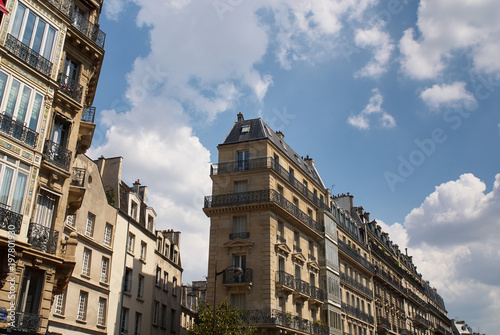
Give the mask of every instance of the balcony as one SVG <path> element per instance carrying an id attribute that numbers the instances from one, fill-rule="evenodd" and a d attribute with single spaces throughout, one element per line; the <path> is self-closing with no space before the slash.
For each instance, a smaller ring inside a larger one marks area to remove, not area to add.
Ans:
<path id="1" fill-rule="evenodd" d="M 423 317 L 419 315 L 415 315 L 412 319 L 413 323 L 414 326 L 422 329 L 426 329 L 430 327 L 431 326 L 430 322 Z"/>
<path id="2" fill-rule="evenodd" d="M 96 109 L 95 107 L 88 107 L 83 109 L 81 120 L 78 133 L 78 137 L 79 139 L 77 149 L 77 153 L 81 154 L 85 153 L 91 145 L 96 126 L 94 122 L 95 115 Z"/>
<path id="3" fill-rule="evenodd" d="M 78 81 L 70 78 L 66 75 L 65 75 L 61 73 L 59 75 L 58 81 L 60 85 L 59 88 L 59 92 L 61 92 L 75 101 L 79 104 L 81 103 L 83 88 L 83 86 L 78 83 Z"/>
<path id="4" fill-rule="evenodd" d="M 5 114 L 0 114 L 0 131 L 12 137 L 13 138 L 22 142 L 35 149 L 37 143 L 38 133 L 27 127 L 22 123 Z"/>
<path id="5" fill-rule="evenodd" d="M 226 285 L 248 284 L 252 284 L 252 278 L 253 272 L 251 268 L 248 268 L 242 269 L 243 271 L 241 275 L 237 276 L 236 277 L 234 268 L 229 268 L 231 269 L 226 269 L 223 274 L 223 284 Z"/>
<path id="6" fill-rule="evenodd" d="M 293 316 L 289 313 L 287 313 L 275 309 L 271 310 L 253 310 L 243 311 L 242 316 L 243 321 L 255 327 L 263 327 L 267 328 L 276 327 L 292 329 L 302 333 L 316 335 L 329 335 L 328 327 L 313 321 L 301 318 L 297 316 Z"/>
<path id="7" fill-rule="evenodd" d="M 53 63 L 43 57 L 29 47 L 24 44 L 16 38 L 10 34 L 7 34 L 5 45 L 6 49 L 12 53 L 27 64 L 36 69 L 45 75 L 50 76 L 52 71 Z"/>
<path id="8" fill-rule="evenodd" d="M 248 232 L 241 232 L 237 233 L 233 233 L 229 234 L 229 238 L 230 240 L 239 239 L 248 239 L 250 235 L 250 233 Z"/>
<path id="9" fill-rule="evenodd" d="M 294 294 L 296 298 L 302 298 L 304 299 L 308 297 L 310 293 L 309 285 L 310 284 L 300 279 L 296 278 L 295 277 L 294 284 Z"/>
<path id="10" fill-rule="evenodd" d="M 91 107 L 87 107 L 83 112 L 81 120 L 82 121 L 89 123 L 94 123 L 96 108 L 92 106 Z"/>
<path id="11" fill-rule="evenodd" d="M 0 229 L 8 231 L 13 231 L 17 234 L 19 234 L 21 229 L 22 221 L 23 216 L 6 208 L 9 206 L 0 203 Z"/>
<path id="12" fill-rule="evenodd" d="M 303 223 L 318 234 L 323 235 L 323 227 L 315 221 L 291 202 L 286 199 L 275 190 L 268 189 L 259 191 L 235 193 L 229 194 L 209 196 L 205 196 L 204 207 L 205 211 L 210 208 L 214 208 L 230 206 L 237 206 L 269 202 L 274 202 L 290 215 Z"/>
<path id="13" fill-rule="evenodd" d="M 72 171 L 70 186 L 68 196 L 68 213 L 73 214 L 81 207 L 86 190 L 84 187 L 86 172 L 86 168 L 78 168 L 74 167 Z"/>
<path id="14" fill-rule="evenodd" d="M 242 161 L 235 161 L 216 164 L 212 164 L 211 169 L 211 175 L 220 175 L 230 173 L 245 171 L 251 171 L 267 169 L 271 169 L 292 185 L 296 190 L 317 206 L 323 208 L 328 208 L 325 204 L 320 202 L 320 199 L 303 184 L 285 169 L 272 157 L 262 157 L 264 158 L 259 158 Z"/>
<path id="15" fill-rule="evenodd" d="M 72 22 L 72 26 L 74 27 L 98 46 L 103 50 L 104 46 L 106 36 L 97 26 L 93 24 L 80 14 L 75 11 L 75 5 L 73 1 L 69 0 L 46 0 L 64 15 L 69 18 Z"/>
<path id="16" fill-rule="evenodd" d="M 42 318 L 39 314 L 35 314 L 20 312 L 15 312 L 14 329 L 19 332 L 34 333 L 38 332 L 41 325 Z"/>
<path id="17" fill-rule="evenodd" d="M 388 319 L 383 317 L 378 317 L 377 320 L 377 327 L 380 328 L 391 331 L 392 329 L 391 325 Z"/>
<path id="18" fill-rule="evenodd" d="M 344 302 L 343 302 L 341 306 L 343 311 L 351 316 L 368 323 L 373 324 L 374 320 L 374 317 L 354 306 L 349 305 Z"/>
<path id="19" fill-rule="evenodd" d="M 39 250 L 49 254 L 54 254 L 56 253 L 59 231 L 52 231 L 51 227 L 47 227 L 34 223 L 30 223 L 28 231 L 28 242 L 33 249 Z"/>
<path id="20" fill-rule="evenodd" d="M 339 249 L 349 256 L 354 260 L 362 265 L 369 271 L 373 273 L 375 272 L 375 267 L 358 253 L 355 251 L 349 246 L 344 242 L 338 239 L 338 243 Z"/>
<path id="21" fill-rule="evenodd" d="M 324 294 L 323 290 L 319 288 L 314 286 L 310 286 L 309 290 L 310 302 L 318 304 L 323 304 L 324 298 Z"/>
<path id="22" fill-rule="evenodd" d="M 340 274 L 340 278 L 341 282 L 350 286 L 350 287 L 355 289 L 366 296 L 371 300 L 373 296 L 373 291 L 352 278 L 346 275 L 345 273 L 341 272 Z"/>
<path id="23" fill-rule="evenodd" d="M 71 162 L 72 152 L 56 143 L 46 139 L 43 155 L 44 153 L 44 158 L 47 162 L 52 164 L 68 172 L 69 172 L 69 167 Z"/>
<path id="24" fill-rule="evenodd" d="M 294 286 L 295 281 L 294 276 L 290 274 L 283 271 L 279 271 L 277 272 L 276 273 L 276 282 L 278 289 L 280 289 L 285 292 L 290 293 L 294 291 L 295 284 Z"/>
<path id="25" fill-rule="evenodd" d="M 277 242 L 282 244 L 286 244 L 287 241 L 286 240 L 283 236 L 279 235 L 277 235 Z"/>
<path id="26" fill-rule="evenodd" d="M 408 296 L 408 290 L 401 285 L 401 283 L 392 278 L 388 273 L 380 269 L 376 268 L 375 269 L 375 275 L 382 279 L 382 281 L 385 285 L 389 285 L 390 287 L 394 289 L 404 297 Z"/>

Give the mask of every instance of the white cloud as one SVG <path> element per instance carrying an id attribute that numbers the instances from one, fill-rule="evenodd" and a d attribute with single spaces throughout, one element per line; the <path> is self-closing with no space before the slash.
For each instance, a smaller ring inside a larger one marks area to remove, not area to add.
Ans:
<path id="1" fill-rule="evenodd" d="M 500 326 L 500 321 L 497 316 L 500 310 L 500 267 L 495 265 L 500 263 L 500 252 L 498 248 L 500 241 L 500 222 L 497 217 L 500 209 L 500 174 L 496 175 L 492 190 L 486 194 L 486 184 L 471 174 L 464 174 L 457 180 L 444 183 L 436 187 L 435 191 L 428 196 L 420 207 L 414 209 L 405 217 L 404 227 L 397 223 L 391 226 L 378 221 L 384 231 L 389 233 L 393 241 L 403 247 L 407 242 L 410 255 L 425 279 L 430 281 L 431 285 L 436 287 L 444 299 L 450 318 L 456 317 L 461 318 L 467 315 L 467 322 L 472 325 L 482 326 L 480 331 L 493 334 Z"/>
<path id="2" fill-rule="evenodd" d="M 447 86 L 446 84 L 440 85 L 436 84 L 431 87 L 426 89 L 421 93 L 420 97 L 430 108 L 434 109 L 438 109 L 441 107 L 449 107 L 456 106 L 459 104 L 476 104 L 477 102 L 473 94 L 471 93 L 465 88 L 466 84 L 465 82 L 456 82 Z"/>
<path id="3" fill-rule="evenodd" d="M 355 42 L 357 47 L 373 49 L 374 58 L 354 75 L 357 77 L 377 77 L 384 73 L 388 70 L 388 65 L 394 46 L 388 33 L 384 31 L 382 31 L 380 27 L 375 26 L 369 29 L 358 29 L 355 34 Z"/>
<path id="4" fill-rule="evenodd" d="M 436 1 L 422 0 L 419 5 L 417 22 L 419 34 L 417 35 L 413 28 L 406 30 L 400 41 L 399 45 L 402 56 L 401 63 L 403 71 L 410 77 L 416 79 L 431 79 L 441 76 L 451 60 L 460 52 L 465 53 L 472 61 L 475 71 L 495 72 L 500 70 L 500 58 L 496 56 L 500 50 L 500 23 L 495 13 L 500 12 L 500 2 L 493 0 L 474 1 L 462 0 L 446 0 Z"/>
<path id="5" fill-rule="evenodd" d="M 395 119 L 389 114 L 383 110 L 381 106 L 383 101 L 383 97 L 380 92 L 377 88 L 372 90 L 372 96 L 370 97 L 369 102 L 362 112 L 356 115 L 352 115 L 348 118 L 347 122 L 356 128 L 365 130 L 370 128 L 370 122 L 373 122 L 373 119 L 378 119 L 379 125 L 384 128 L 391 128 L 396 126 Z M 378 118 L 373 116 L 377 114 Z"/>

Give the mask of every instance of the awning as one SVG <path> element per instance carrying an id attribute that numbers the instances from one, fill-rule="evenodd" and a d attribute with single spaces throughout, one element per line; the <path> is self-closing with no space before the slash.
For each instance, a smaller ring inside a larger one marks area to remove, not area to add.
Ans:
<path id="1" fill-rule="evenodd" d="M 0 11 L 7 15 L 9 14 L 9 12 L 6 8 L 4 4 L 4 1 L 2 0 L 0 0 Z"/>

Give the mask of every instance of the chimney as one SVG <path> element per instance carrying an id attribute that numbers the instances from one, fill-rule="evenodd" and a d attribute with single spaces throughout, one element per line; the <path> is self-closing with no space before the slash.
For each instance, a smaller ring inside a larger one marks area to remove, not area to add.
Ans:
<path id="1" fill-rule="evenodd" d="M 134 192 L 138 195 L 139 195 L 139 189 L 141 184 L 140 183 L 140 179 L 138 179 L 138 180 L 134 182 L 133 187 Z"/>
<path id="2" fill-rule="evenodd" d="M 276 133 L 281 140 L 284 140 L 284 134 L 280 131 L 276 131 Z"/>
<path id="3" fill-rule="evenodd" d="M 240 111 L 237 115 L 237 121 L 240 122 L 244 121 L 244 118 L 242 113 Z"/>
<path id="4" fill-rule="evenodd" d="M 314 160 L 307 155 L 305 159 L 304 158 L 304 162 L 311 168 L 314 168 L 314 162 L 315 164 Z"/>

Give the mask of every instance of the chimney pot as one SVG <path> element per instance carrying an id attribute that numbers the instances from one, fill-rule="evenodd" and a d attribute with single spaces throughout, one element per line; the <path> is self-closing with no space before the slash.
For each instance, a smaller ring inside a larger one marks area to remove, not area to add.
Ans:
<path id="1" fill-rule="evenodd" d="M 237 115 L 237 121 L 239 122 L 244 121 L 244 118 L 242 113 L 240 111 Z"/>

